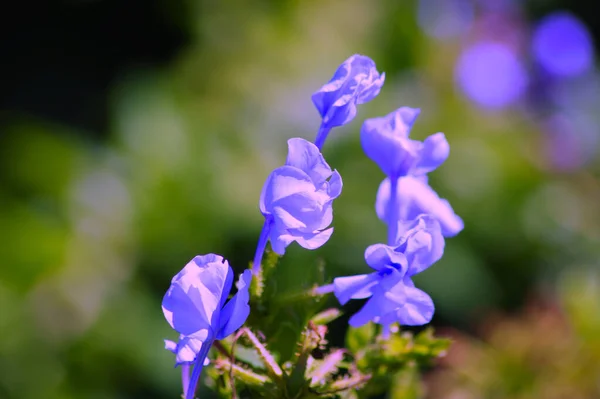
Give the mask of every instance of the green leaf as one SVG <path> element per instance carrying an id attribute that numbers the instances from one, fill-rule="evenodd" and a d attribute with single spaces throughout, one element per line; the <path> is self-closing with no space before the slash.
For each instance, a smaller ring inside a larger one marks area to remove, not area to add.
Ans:
<path id="1" fill-rule="evenodd" d="M 376 333 L 376 329 L 374 323 L 368 323 L 363 326 L 357 328 L 349 327 L 346 337 L 346 346 L 352 353 L 357 353 L 373 342 Z"/>

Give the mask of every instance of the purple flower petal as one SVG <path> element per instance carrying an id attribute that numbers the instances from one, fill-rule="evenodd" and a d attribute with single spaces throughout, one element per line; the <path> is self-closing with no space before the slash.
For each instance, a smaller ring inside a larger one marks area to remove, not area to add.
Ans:
<path id="1" fill-rule="evenodd" d="M 216 339 L 222 339 L 228 336 L 240 328 L 244 323 L 249 315 L 250 309 L 248 303 L 250 298 L 249 293 L 249 288 L 252 278 L 252 272 L 249 270 L 245 270 L 239 277 L 237 284 L 236 284 L 238 291 L 227 303 L 222 309 L 219 330 Z"/>
<path id="2" fill-rule="evenodd" d="M 376 284 L 377 284 L 379 278 L 377 273 L 371 273 L 369 274 L 358 275 L 352 276 L 335 278 L 333 282 L 334 288 L 334 294 L 338 300 L 342 305 L 346 304 L 350 299 L 361 299 L 366 298 L 372 295 L 370 288 Z"/>
<path id="3" fill-rule="evenodd" d="M 427 183 L 416 177 L 408 176 L 399 179 L 397 187 L 398 204 L 400 208 L 398 214 L 400 220 L 410 220 L 414 219 L 421 214 L 429 214 L 439 222 L 444 236 L 449 237 L 456 235 L 463 229 L 464 224 L 461 218 L 455 214 L 448 201 L 440 198 Z M 388 217 L 387 213 L 390 196 L 390 183 L 389 179 L 385 179 L 381 184 L 377 193 L 376 208 L 377 214 L 381 220 L 387 223 L 391 223 Z"/>
<path id="4" fill-rule="evenodd" d="M 356 116 L 356 105 L 370 101 L 378 94 L 385 80 L 385 74 L 379 74 L 376 69 L 375 63 L 368 57 L 356 54 L 350 57 L 339 66 L 331 80 L 312 95 L 312 101 L 322 117 L 322 126 L 328 129 L 349 123 Z"/>

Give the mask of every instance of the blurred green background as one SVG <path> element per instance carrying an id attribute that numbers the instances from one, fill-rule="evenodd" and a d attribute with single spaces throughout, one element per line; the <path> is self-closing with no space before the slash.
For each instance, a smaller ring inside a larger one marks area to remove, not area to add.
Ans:
<path id="1" fill-rule="evenodd" d="M 600 25 L 591 1 L 478 2 L 460 32 L 446 37 L 432 36 L 420 19 L 421 6 L 415 1 L 365 0 L 217 2 L 204 0 L 150 1 L 69 0 L 35 6 L 22 4 L 2 14 L 0 116 L 0 399 L 177 398 L 181 390 L 172 354 L 163 349 L 163 338 L 174 338 L 159 305 L 172 277 L 193 255 L 213 252 L 226 256 L 238 272 L 248 266 L 263 222 L 256 203 L 267 173 L 285 161 L 287 139 L 298 136 L 313 140 L 320 120 L 309 98 L 347 57 L 356 52 L 371 56 L 388 78 L 378 98 L 361 107 L 356 121 L 332 133 L 323 151 L 330 165 L 344 176 L 344 193 L 335 203 L 334 235 L 324 247 L 312 252 L 290 245 L 283 263 L 290 286 L 322 259 L 329 277 L 365 272 L 363 252 L 368 245 L 385 240 L 386 230 L 374 213 L 374 199 L 383 175 L 361 152 L 358 133 L 363 118 L 385 115 L 400 106 L 419 107 L 423 111 L 411 134 L 418 139 L 443 130 L 452 148 L 449 160 L 429 177 L 432 185 L 465 221 L 465 231 L 447 241 L 444 259 L 417 278 L 417 284 L 433 296 L 437 309 L 433 325 L 458 341 L 441 366 L 427 373 L 421 395 L 434 398 L 600 398 L 600 163 L 596 154 L 600 92 L 579 77 L 561 83 L 570 94 L 568 104 L 585 104 L 591 124 L 592 145 L 576 141 L 588 154 L 565 167 L 548 150 L 548 106 L 533 89 L 518 103 L 498 109 L 483 108 L 463 94 L 454 79 L 455 64 L 464 46 L 484 36 L 513 41 L 531 72 L 527 38 L 536 20 L 565 6 L 586 23 L 597 43 Z M 340 344 L 345 320 L 333 326 L 331 342 Z M 513 22 L 496 29 L 483 15 Z M 586 100 L 572 100 L 585 90 Z M 585 78 L 600 76 L 594 68 Z M 433 8 L 433 16 L 447 12 Z M 407 397 L 391 391 L 391 398 Z"/>

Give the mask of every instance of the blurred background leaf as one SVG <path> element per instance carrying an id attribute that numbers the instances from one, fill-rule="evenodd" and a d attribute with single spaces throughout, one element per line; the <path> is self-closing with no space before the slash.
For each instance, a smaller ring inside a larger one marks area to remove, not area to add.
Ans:
<path id="1" fill-rule="evenodd" d="M 383 175 L 361 152 L 358 132 L 362 118 L 384 115 L 403 105 L 423 108 L 412 134 L 418 138 L 443 130 L 451 145 L 451 156 L 444 166 L 431 175 L 431 183 L 465 220 L 465 231 L 447 241 L 445 257 L 415 281 L 433 297 L 438 309 L 433 324 L 459 340 L 440 369 L 434 368 L 423 384 L 413 374 L 399 375 L 391 398 L 450 398 L 453 391 L 467 398 L 594 397 L 598 394 L 598 338 L 598 283 L 600 244 L 599 126 L 600 82 L 593 45 L 600 44 L 600 26 L 595 2 L 577 1 L 382 0 L 213 2 L 201 0 L 159 1 L 73 0 L 35 5 L 20 3 L 0 16 L 1 89 L 0 108 L 0 397 L 9 399 L 132 398 L 178 398 L 179 378 L 171 354 L 162 349 L 162 338 L 174 338 L 159 308 L 172 276 L 194 255 L 211 252 L 223 254 L 239 272 L 249 264 L 262 223 L 257 207 L 260 190 L 269 171 L 284 162 L 287 139 L 297 136 L 313 139 L 320 122 L 309 95 L 330 78 L 337 65 L 354 52 L 369 55 L 388 76 L 379 98 L 361 107 L 357 121 L 331 134 L 324 156 L 344 177 L 344 192 L 335 205 L 335 233 L 327 245 L 312 253 L 291 245 L 277 270 L 277 287 L 266 287 L 273 292 L 302 291 L 317 264 L 325 265 L 322 278 L 365 272 L 364 248 L 385 239 L 385 227 L 374 215 L 375 194 Z M 581 71 L 558 76 L 533 51 L 540 24 L 560 10 L 570 13 L 584 33 L 562 46 L 574 53 L 556 59 L 590 59 Z M 336 347 L 344 346 L 348 318 L 361 304 L 348 304 L 342 317 L 332 323 L 327 339 Z M 479 54 L 474 64 L 464 55 L 491 41 L 500 52 Z M 280 332 L 282 349 L 297 339 Z M 493 69 L 499 59 L 514 68 Z M 531 303 L 551 304 L 532 312 Z"/>

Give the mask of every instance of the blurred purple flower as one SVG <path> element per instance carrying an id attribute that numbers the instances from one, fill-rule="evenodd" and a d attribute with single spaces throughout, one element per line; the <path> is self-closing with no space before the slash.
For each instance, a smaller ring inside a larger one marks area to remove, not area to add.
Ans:
<path id="1" fill-rule="evenodd" d="M 430 322 L 434 312 L 434 304 L 430 297 L 424 292 L 416 288 L 411 280 L 412 276 L 425 270 L 441 258 L 444 248 L 444 241 L 438 222 L 428 215 L 422 215 L 407 223 L 400 223 L 397 240 L 394 246 L 375 244 L 365 250 L 365 261 L 375 272 L 368 274 L 335 278 L 333 284 L 333 292 L 342 305 L 353 299 L 369 298 L 365 305 L 348 320 L 351 326 L 358 327 L 370 321 L 381 324 L 385 327 L 397 322 L 403 325 L 421 325 Z"/>
<path id="2" fill-rule="evenodd" d="M 309 249 L 316 249 L 325 243 L 333 233 L 333 228 L 326 229 L 331 224 L 333 215 L 332 206 L 333 200 L 341 194 L 342 186 L 341 177 L 337 171 L 332 171 L 316 146 L 312 143 L 300 138 L 293 138 L 288 141 L 289 151 L 285 166 L 275 169 L 267 179 L 262 191 L 260 201 L 260 210 L 266 218 L 264 231 L 269 231 L 265 235 L 271 242 L 273 251 L 279 254 L 284 254 L 286 248 L 291 242 L 295 241 L 303 247 Z"/>
<path id="3" fill-rule="evenodd" d="M 330 129 L 347 124 L 354 118 L 357 112 L 356 105 L 368 102 L 377 96 L 385 80 L 385 72 L 380 75 L 373 60 L 366 56 L 355 54 L 347 59 L 339 66 L 331 80 L 312 95 L 312 101 L 322 117 L 322 122 L 315 141 L 316 146 L 321 149 Z"/>
<path id="4" fill-rule="evenodd" d="M 170 341 L 165 341 L 165 347 L 175 353 L 177 365 L 194 365 L 194 370 L 188 387 L 184 387 L 187 399 L 191 399 L 212 342 L 227 337 L 243 325 L 249 314 L 249 287 L 252 277 L 249 269 L 240 275 L 237 285 L 238 291 L 234 297 L 227 301 L 233 281 L 233 271 L 226 260 L 215 254 L 194 257 L 172 280 L 171 285 L 163 299 L 162 306 L 165 317 L 173 329 L 181 335 L 177 345 Z"/>
<path id="5" fill-rule="evenodd" d="M 548 72 L 557 76 L 572 76 L 586 72 L 593 64 L 593 46 L 591 36 L 584 24 L 572 14 L 563 11 L 548 15 L 539 22 L 533 36 L 532 46 L 533 55 L 541 67 Z"/>
<path id="6" fill-rule="evenodd" d="M 421 28 L 429 35 L 438 39 L 451 38 L 464 33 L 471 27 L 474 15 L 474 9 L 472 0 L 420 0 L 418 8 L 418 21 Z"/>
<path id="7" fill-rule="evenodd" d="M 522 96 L 528 85 L 528 78 L 527 73 L 520 60 L 511 48 L 501 43 L 495 42 L 480 42 L 465 49 L 458 61 L 455 71 L 455 76 L 457 83 L 465 94 L 472 100 L 485 108 L 502 108 L 516 101 Z"/>
<path id="8" fill-rule="evenodd" d="M 402 107 L 384 117 L 368 119 L 364 122 L 361 131 L 361 144 L 366 155 L 378 165 L 386 175 L 395 178 L 408 175 L 422 175 L 434 170 L 445 161 L 449 154 L 449 146 L 443 133 L 438 133 L 428 137 L 424 142 L 409 139 L 410 130 L 421 110 L 407 107 Z"/>
<path id="9" fill-rule="evenodd" d="M 461 218 L 455 214 L 451 206 L 447 200 L 441 199 L 435 191 L 427 184 L 426 177 L 422 177 L 407 176 L 398 179 L 396 190 L 397 215 L 394 218 L 390 213 L 391 182 L 388 177 L 381 183 L 377 193 L 376 206 L 376 211 L 379 218 L 388 224 L 393 223 L 398 220 L 411 220 L 422 214 L 427 214 L 438 221 L 444 236 L 449 237 L 456 235 L 464 228 L 464 224 Z"/>
<path id="10" fill-rule="evenodd" d="M 570 115 L 566 113 L 556 113 L 547 119 L 543 124 L 545 136 L 545 151 L 548 162 L 553 167 L 560 170 L 567 171 L 574 170 L 583 166 L 597 155 L 600 141 L 600 135 L 596 124 L 584 115 L 578 114 Z"/>

